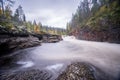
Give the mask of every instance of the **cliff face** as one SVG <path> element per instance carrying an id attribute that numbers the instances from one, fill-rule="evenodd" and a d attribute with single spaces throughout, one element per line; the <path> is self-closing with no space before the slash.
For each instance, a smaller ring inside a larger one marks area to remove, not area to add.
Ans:
<path id="1" fill-rule="evenodd" d="M 96 41 L 107 42 L 120 43 L 120 28 L 118 27 L 119 28 L 115 28 L 108 30 L 100 30 L 100 31 L 88 29 L 89 28 L 81 29 L 75 29 L 72 33 L 71 31 L 71 35 L 73 35 L 78 39 L 85 40 Z"/>

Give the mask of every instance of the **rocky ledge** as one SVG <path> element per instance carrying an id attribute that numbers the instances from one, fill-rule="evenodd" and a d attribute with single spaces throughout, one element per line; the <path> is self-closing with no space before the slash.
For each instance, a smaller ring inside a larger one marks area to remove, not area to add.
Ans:
<path id="1" fill-rule="evenodd" d="M 23 49 L 35 46 L 40 45 L 41 42 L 52 43 L 61 41 L 62 39 L 60 35 L 43 34 L 31 33 L 27 32 L 29 31 L 24 30 L 18 31 L 20 30 L 11 30 L 4 27 L 0 26 L 0 53 L 1 51 L 0 56 L 7 55 L 7 54 L 20 49 Z"/>
<path id="2" fill-rule="evenodd" d="M 12 30 L 8 29 L 4 27 L 0 26 L 0 50 L 1 54 L 0 52 L 0 57 L 4 55 L 10 54 L 11 52 L 21 49 L 25 49 L 26 48 L 35 46 L 40 45 L 41 41 L 40 43 L 40 39 L 42 39 L 42 36 L 41 35 L 39 36 L 31 34 L 29 32 L 22 30 L 24 31 Z"/>
<path id="3" fill-rule="evenodd" d="M 12 52 L 20 49 L 23 49 L 35 46 L 40 45 L 41 42 L 40 41 L 38 38 L 31 36 L 27 37 L 15 37 L 5 38 L 1 38 L 0 41 L 0 52 L 2 52 L 0 55 L 1 56 Z"/>
<path id="4" fill-rule="evenodd" d="M 42 42 L 47 43 L 55 43 L 61 41 L 62 39 L 61 35 L 55 35 L 47 34 L 43 34 L 43 37 Z"/>

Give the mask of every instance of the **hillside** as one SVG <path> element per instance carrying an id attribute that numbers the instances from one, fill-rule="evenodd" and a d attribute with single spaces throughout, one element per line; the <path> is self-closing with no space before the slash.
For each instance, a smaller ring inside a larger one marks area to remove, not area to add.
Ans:
<path id="1" fill-rule="evenodd" d="M 120 43 L 120 1 L 118 0 L 92 0 L 90 3 L 89 0 L 83 0 L 83 2 L 81 2 L 79 7 L 78 8 L 76 12 L 73 16 L 71 21 L 67 24 L 67 30 L 69 35 L 74 35 L 76 38 L 85 40 L 98 41 L 111 42 Z M 92 6 L 92 7 L 89 6 L 93 5 Z"/>

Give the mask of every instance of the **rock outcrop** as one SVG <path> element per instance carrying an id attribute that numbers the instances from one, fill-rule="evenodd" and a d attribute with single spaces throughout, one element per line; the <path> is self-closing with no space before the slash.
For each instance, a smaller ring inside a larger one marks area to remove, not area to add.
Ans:
<path id="1" fill-rule="evenodd" d="M 74 35 L 77 39 L 85 40 L 94 41 L 107 42 L 116 43 L 120 43 L 120 28 L 118 27 L 106 30 L 102 30 L 96 31 L 98 30 L 92 30 L 88 28 L 90 27 L 85 27 L 82 29 L 78 28 L 73 30 L 73 33 L 72 31 L 70 35 Z"/>
<path id="2" fill-rule="evenodd" d="M 0 56 L 6 55 L 14 51 L 21 49 L 23 49 L 35 46 L 40 45 L 41 41 L 39 40 L 42 40 L 42 36 L 41 35 L 37 36 L 35 33 L 34 35 L 29 33 L 25 31 L 20 32 L 22 31 L 20 31 L 10 30 L 6 28 L 0 26 Z"/>
<path id="3" fill-rule="evenodd" d="M 31 36 L 27 37 L 18 37 L 4 38 L 0 39 L 0 53 L 1 51 L 0 56 L 1 56 L 12 52 L 20 49 L 23 49 L 35 46 L 40 45 L 41 42 L 40 42 L 38 38 Z"/>
<path id="4" fill-rule="evenodd" d="M 30 33 L 24 30 L 23 31 L 11 30 L 8 29 L 4 27 L 0 26 L 0 53 L 1 51 L 0 56 L 1 56 L 5 55 L 14 51 L 21 49 L 23 49 L 35 46 L 40 45 L 41 42 L 52 43 L 58 42 L 62 40 L 61 36 L 59 35 L 44 34 Z"/>
<path id="5" fill-rule="evenodd" d="M 53 43 L 58 42 L 62 40 L 62 37 L 59 35 L 55 35 L 47 34 L 43 34 L 43 40 L 42 41 L 46 43 Z"/>
<path id="6" fill-rule="evenodd" d="M 71 64 L 67 66 L 68 67 L 64 70 L 66 71 L 64 71 L 60 74 L 56 80 L 120 80 L 110 75 L 104 71 L 97 67 L 89 63 L 81 62 L 75 62 Z"/>
<path id="7" fill-rule="evenodd" d="M 59 76 L 56 80 L 96 80 L 95 76 L 94 75 L 94 71 L 91 66 L 88 65 L 84 63 L 82 63 L 76 62 L 78 63 L 74 63 L 68 66 L 65 71 L 61 74 Z"/>

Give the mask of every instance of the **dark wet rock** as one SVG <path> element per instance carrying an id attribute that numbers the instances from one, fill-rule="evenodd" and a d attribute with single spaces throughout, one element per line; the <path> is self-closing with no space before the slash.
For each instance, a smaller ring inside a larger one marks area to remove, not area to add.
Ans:
<path id="1" fill-rule="evenodd" d="M 119 43 L 120 45 L 120 25 L 118 26 L 114 26 L 113 28 L 107 29 L 93 30 L 89 28 L 91 26 L 85 26 L 82 28 L 77 28 L 72 31 L 69 35 L 73 35 L 74 36 L 78 39 L 83 40 L 93 41 L 106 42 L 115 43 Z"/>
<path id="2" fill-rule="evenodd" d="M 62 39 L 61 35 L 55 35 L 47 34 L 43 34 L 43 40 L 42 41 L 46 43 L 53 43 L 61 41 Z"/>
<path id="3" fill-rule="evenodd" d="M 40 40 L 44 39 L 43 38 L 43 35 L 41 34 L 34 33 L 30 33 L 30 35 L 31 35 L 38 38 Z"/>
<path id="4" fill-rule="evenodd" d="M 95 76 L 94 75 L 94 70 L 92 69 L 93 68 L 84 63 L 81 63 L 77 62 L 79 63 L 74 63 L 68 66 L 65 71 L 61 74 L 60 74 L 56 80 L 96 80 Z"/>
<path id="5" fill-rule="evenodd" d="M 31 33 L 30 33 L 25 30 L 20 31 L 18 30 L 11 30 L 6 28 L 2 26 L 0 26 L 0 53 L 1 51 L 0 56 L 1 56 L 5 55 L 14 51 L 21 49 L 23 49 L 35 46 L 40 45 L 41 42 L 52 43 L 61 41 L 62 39 L 60 35 L 43 34 Z"/>
<path id="6" fill-rule="evenodd" d="M 33 70 L 19 71 L 11 73 L 8 73 L 0 74 L 0 80 L 49 80 L 52 76 L 49 72 L 45 71 L 37 70 L 38 69 L 33 69 Z"/>
<path id="7" fill-rule="evenodd" d="M 40 41 L 38 38 L 31 36 L 27 37 L 16 37 L 4 38 L 0 39 L 0 53 L 1 51 L 0 56 L 5 55 L 14 51 L 21 49 L 25 49 L 26 48 L 35 46 L 40 45 L 41 42 Z"/>
<path id="8" fill-rule="evenodd" d="M 13 29 L 15 30 L 11 29 L 7 29 L 6 27 L 2 26 L 0 26 L 0 57 L 7 54 L 15 51 L 21 49 L 23 49 L 35 46 L 40 45 L 42 39 L 42 35 L 34 33 L 30 33 L 25 30 L 20 30 L 22 31 L 17 30 Z"/>

